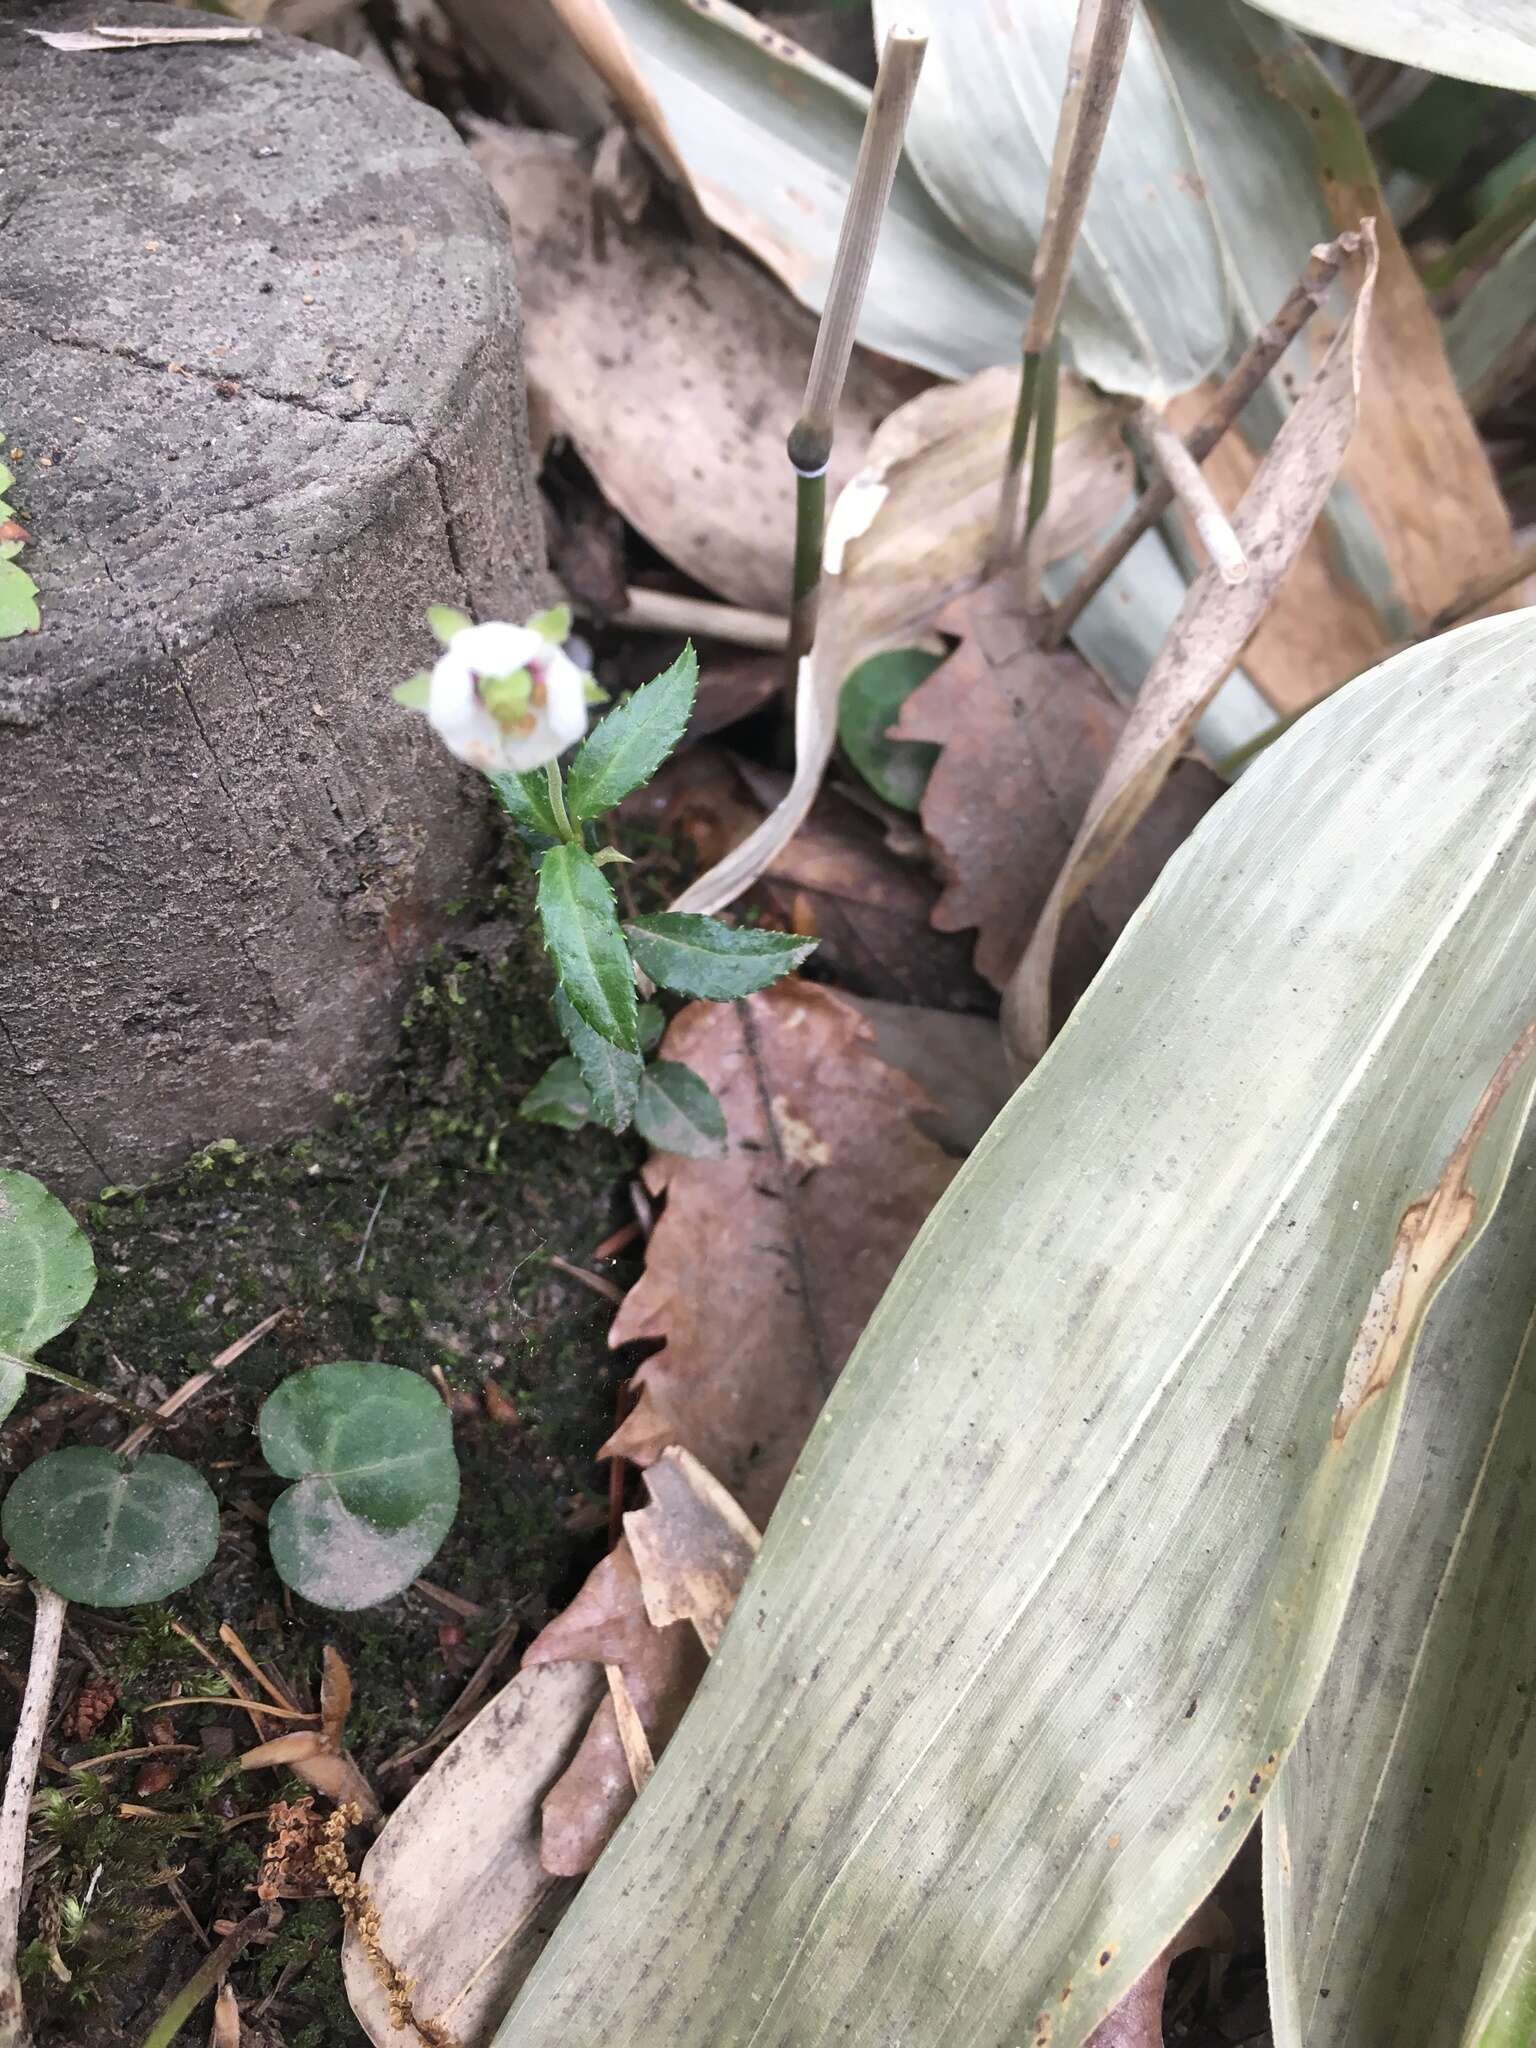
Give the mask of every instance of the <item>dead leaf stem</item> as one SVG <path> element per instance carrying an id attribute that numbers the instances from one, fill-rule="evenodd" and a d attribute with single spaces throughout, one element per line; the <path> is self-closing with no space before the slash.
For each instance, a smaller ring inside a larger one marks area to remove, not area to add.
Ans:
<path id="1" fill-rule="evenodd" d="M 1184 441 L 1185 450 L 1193 463 L 1199 464 L 1210 454 L 1320 305 L 1346 260 L 1360 251 L 1359 232 L 1351 230 L 1327 244 L 1314 247 L 1302 275 L 1272 319 L 1254 334 L 1239 360 L 1220 387 L 1204 417 Z M 1152 481 L 1129 516 L 1092 559 L 1072 587 L 1047 618 L 1041 644 L 1049 649 L 1059 645 L 1088 603 L 1141 537 L 1173 505 L 1175 490 L 1166 473 Z"/>
<path id="2" fill-rule="evenodd" d="M 17 1969 L 18 1940 L 29 1815 L 55 1682 L 67 1602 L 46 1586 L 35 1583 L 36 1619 L 27 1678 L 11 1752 L 0 1819 L 0 2048 L 25 2048 L 30 2039 Z"/>

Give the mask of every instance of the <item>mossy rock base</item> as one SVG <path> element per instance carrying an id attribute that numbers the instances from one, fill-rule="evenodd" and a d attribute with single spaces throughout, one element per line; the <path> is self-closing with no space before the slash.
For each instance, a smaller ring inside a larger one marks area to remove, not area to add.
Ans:
<path id="1" fill-rule="evenodd" d="M 390 1805 L 430 1759 L 391 1774 L 380 1767 L 427 1736 L 508 1621 L 529 1633 L 569 1595 L 606 1540 L 605 1475 L 592 1456 L 611 1424 L 619 1365 L 605 1349 L 609 1304 L 547 1264 L 551 1252 L 583 1264 L 625 1213 L 624 1180 L 639 1151 L 598 1131 L 572 1135 L 518 1121 L 517 1102 L 558 1048 L 543 958 L 527 938 L 528 894 L 519 887 L 458 951 L 442 950 L 411 1002 L 400 1063 L 370 1103 L 345 1107 L 337 1127 L 269 1151 L 214 1145 L 173 1179 L 109 1195 L 82 1212 L 101 1270 L 97 1294 L 78 1325 L 47 1356 L 96 1384 L 130 1389 L 124 1368 L 171 1389 L 278 1306 L 291 1313 L 164 1432 L 163 1446 L 205 1470 L 223 1503 L 221 1550 L 208 1576 L 164 1608 L 70 1616 L 78 1641 L 122 1695 L 92 1741 L 54 1740 L 66 1761 L 153 1741 L 143 1708 L 176 1692 L 200 1694 L 215 1675 L 171 1625 L 173 1617 L 228 1663 L 217 1630 L 227 1621 L 261 1662 L 313 1699 L 324 1643 L 340 1649 L 354 1681 L 349 1747 Z M 267 1831 L 261 1820 L 230 1822 L 304 1789 L 276 1772 L 241 1775 L 234 1757 L 256 1739 L 243 1719 L 220 1707 L 175 1710 L 174 1782 L 136 1792 L 142 1759 L 71 1782 L 45 1772 L 42 1830 L 57 1841 L 26 1920 L 28 1998 L 41 2043 L 90 2048 L 139 2040 L 171 1989 L 195 1969 L 201 1953 L 163 1875 L 170 1868 L 202 1923 L 248 1912 Z M 465 1617 L 417 1591 L 363 1614 L 331 1615 L 288 1594 L 271 1567 L 260 1516 L 284 1484 L 264 1468 L 254 1434 L 259 1402 L 290 1371 L 335 1358 L 378 1358 L 440 1376 L 454 1398 L 463 1490 L 456 1526 L 426 1576 L 485 1611 Z M 264 1995 L 289 1963 L 300 1964 L 274 2013 L 286 2048 L 346 2048 L 363 2043 L 340 1990 L 336 1908 L 327 1900 L 289 1901 L 277 1941 L 236 1968 L 236 1992 Z M 43 1387 L 0 1438 L 9 1471 L 59 1442 L 114 1441 L 113 1424 L 88 1421 L 74 1398 Z M 32 1603 L 16 1593 L 0 1609 L 0 1647 L 12 1672 L 25 1669 Z M 95 1673 L 67 1650 L 58 1699 L 65 1710 Z M 65 1985 L 50 1966 L 50 1941 L 72 1977 Z M 124 1800 L 156 1816 L 120 1816 Z M 78 1908 L 100 1864 L 91 1906 Z M 499 1669 L 510 1677 L 521 1641 Z"/>

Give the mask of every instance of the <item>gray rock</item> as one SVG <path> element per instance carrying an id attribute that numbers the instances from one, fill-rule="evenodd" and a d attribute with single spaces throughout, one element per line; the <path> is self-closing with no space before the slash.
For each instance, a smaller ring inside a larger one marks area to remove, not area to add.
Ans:
<path id="1" fill-rule="evenodd" d="M 343 57 L 271 33 L 256 45 L 63 54 L 22 31 L 90 25 L 101 7 L 66 3 L 0 26 L 0 416 L 43 618 L 40 633 L 0 643 L 0 1157 L 70 1190 L 145 1178 L 213 1138 L 265 1138 L 311 1126 L 388 1057 L 410 968 L 474 873 L 489 838 L 483 784 L 456 767 L 388 689 L 433 656 L 423 608 L 445 600 L 484 616 L 525 617 L 539 594 L 543 546 L 527 452 L 516 297 L 505 227 L 494 199 L 446 121 Z M 132 20 L 187 26 L 197 15 L 137 5 Z"/>

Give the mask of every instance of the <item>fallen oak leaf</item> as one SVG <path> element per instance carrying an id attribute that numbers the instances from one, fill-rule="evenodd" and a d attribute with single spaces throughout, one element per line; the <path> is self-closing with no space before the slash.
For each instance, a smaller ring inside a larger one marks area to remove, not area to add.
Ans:
<path id="1" fill-rule="evenodd" d="M 948 660 L 909 696 L 893 729 L 897 737 L 934 743 L 941 749 L 923 794 L 920 816 L 946 886 L 930 914 L 941 932 L 976 931 L 975 968 L 995 989 L 1005 988 L 1071 848 L 1073 837 L 1127 721 L 1127 712 L 1076 653 L 1036 648 L 1017 578 L 1004 576 L 951 606 L 939 622 L 960 641 Z M 1054 975 L 1062 1010 L 1071 1009 L 1168 858 L 1219 796 L 1223 786 L 1213 772 L 1192 758 L 1178 763 L 1121 858 L 1086 894 L 1066 921 Z"/>
<path id="2" fill-rule="evenodd" d="M 1339 472 L 1358 414 L 1363 362 L 1376 270 L 1374 223 L 1360 222 L 1364 272 L 1350 313 L 1277 436 L 1234 517 L 1233 529 L 1251 567 L 1246 581 L 1227 585 L 1212 565 L 1190 587 L 1166 644 L 1152 665 L 1003 998 L 1004 1041 L 1016 1069 L 1026 1072 L 1042 1057 L 1051 1036 L 1051 980 L 1056 951 L 1066 913 L 1124 844 L 1147 809 L 1308 535 Z"/>

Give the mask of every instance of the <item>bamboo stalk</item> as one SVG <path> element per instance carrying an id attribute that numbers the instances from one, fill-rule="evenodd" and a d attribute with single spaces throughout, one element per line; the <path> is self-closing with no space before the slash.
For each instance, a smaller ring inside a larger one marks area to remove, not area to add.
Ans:
<path id="1" fill-rule="evenodd" d="M 897 23 L 886 38 L 866 120 L 810 366 L 801 413 L 788 435 L 788 456 L 796 477 L 796 529 L 786 684 L 792 697 L 800 659 L 808 652 L 814 635 L 825 513 L 825 481 L 833 444 L 835 421 L 882 220 L 898 164 L 907 120 L 928 43 L 925 28 Z"/>
<path id="2" fill-rule="evenodd" d="M 1151 404 L 1138 408 L 1134 424 L 1152 459 L 1188 515 L 1212 562 L 1226 583 L 1235 584 L 1246 580 L 1249 565 L 1225 512 L 1181 438 Z"/>
<path id="3" fill-rule="evenodd" d="M 1043 357 L 1054 348 L 1074 253 L 1125 58 L 1135 14 L 1135 0 L 1080 0 L 1069 58 L 1069 71 L 1054 142 L 1045 216 L 1033 274 L 1035 296 L 1023 338 L 1020 394 L 1000 493 L 991 553 L 994 572 L 1012 555 L 1017 524 L 1025 447 L 1034 426 L 1028 528 L 1037 524 L 1048 497 L 1054 425 L 1054 402 L 1048 426 L 1040 417 L 1040 395 L 1044 387 Z"/>
<path id="4" fill-rule="evenodd" d="M 1220 387 L 1204 417 L 1185 440 L 1185 450 L 1195 464 L 1203 461 L 1235 420 L 1319 306 L 1345 261 L 1360 250 L 1360 234 L 1352 229 L 1326 245 L 1314 247 L 1301 277 L 1273 318 L 1254 334 L 1239 360 Z M 1102 547 L 1047 619 L 1040 642 L 1047 649 L 1059 645 L 1080 613 L 1141 537 L 1171 506 L 1175 494 L 1165 475 L 1153 480 L 1121 526 Z"/>

